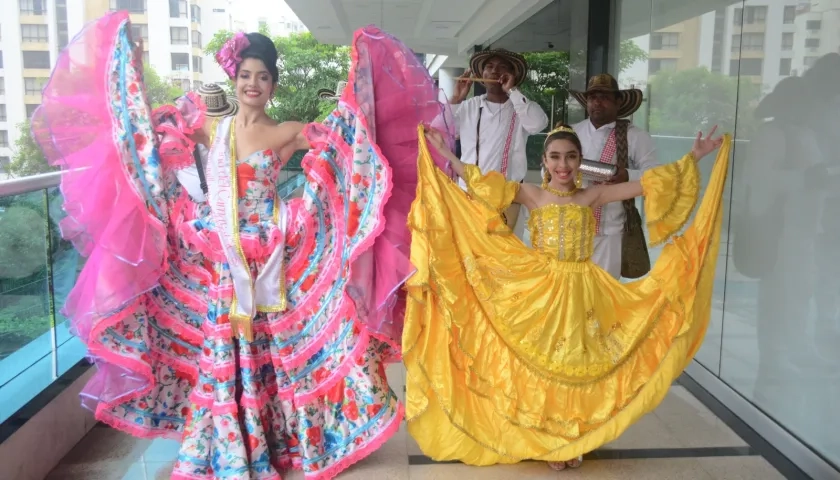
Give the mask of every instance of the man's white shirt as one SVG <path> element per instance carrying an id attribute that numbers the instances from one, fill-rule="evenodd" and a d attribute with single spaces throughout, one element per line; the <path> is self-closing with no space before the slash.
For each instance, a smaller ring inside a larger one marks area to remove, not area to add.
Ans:
<path id="1" fill-rule="evenodd" d="M 507 180 L 522 181 L 527 173 L 527 160 L 526 149 L 528 137 L 543 131 L 548 124 L 548 118 L 538 103 L 530 101 L 516 89 L 510 92 L 508 101 L 502 104 L 487 101 L 486 95 L 471 98 L 452 108 L 460 138 L 461 148 L 461 161 L 467 164 L 476 165 L 476 136 L 480 113 L 481 117 L 479 154 L 481 158 L 478 164 L 482 172 L 502 170 L 504 149 L 510 128 L 511 120 L 515 117 L 508 159 Z"/>

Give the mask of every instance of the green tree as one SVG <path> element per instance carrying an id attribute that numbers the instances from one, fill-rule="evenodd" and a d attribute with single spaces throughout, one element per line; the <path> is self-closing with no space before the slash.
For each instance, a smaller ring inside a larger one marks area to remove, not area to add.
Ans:
<path id="1" fill-rule="evenodd" d="M 524 94 L 529 98 L 539 103 L 545 112 L 552 118 L 552 96 L 554 100 L 553 115 L 556 123 L 565 117 L 566 102 L 569 96 L 568 90 L 571 76 L 582 74 L 584 72 L 577 72 L 571 64 L 569 52 L 563 51 L 545 51 L 526 53 L 524 55 L 529 64 L 531 74 L 521 88 Z M 647 54 L 631 40 L 627 40 L 620 43 L 619 66 L 619 74 L 623 72 L 638 61 L 647 59 Z"/>
<path id="2" fill-rule="evenodd" d="M 18 133 L 18 137 L 15 142 L 14 146 L 12 159 L 7 170 L 11 176 L 20 178 L 49 172 L 58 170 L 58 167 L 54 167 L 49 165 L 45 156 L 39 146 L 35 141 L 31 133 L 31 126 L 28 120 L 17 125 Z"/>
<path id="3" fill-rule="evenodd" d="M 650 131 L 655 134 L 693 137 L 698 130 L 714 125 L 719 125 L 719 131 L 733 131 L 735 127 L 735 119 L 737 110 L 738 137 L 745 137 L 752 133 L 758 125 L 752 114 L 761 94 L 761 86 L 750 80 L 711 72 L 703 67 L 686 70 L 657 73 L 650 82 L 649 89 L 651 97 L 650 120 Z"/>
<path id="4" fill-rule="evenodd" d="M 172 103 L 173 100 L 183 95 L 184 91 L 161 78 L 154 68 L 147 64 L 144 67 L 143 77 L 146 88 L 147 98 L 152 107 L 156 108 L 163 104 Z"/>
<path id="5" fill-rule="evenodd" d="M 319 99 L 316 92 L 322 88 L 334 88 L 338 82 L 347 78 L 350 64 L 349 47 L 323 44 L 319 43 L 310 32 L 272 38 L 278 51 L 278 66 L 280 75 L 274 97 L 267 107 L 267 114 L 277 121 L 292 121 L 310 122 L 320 117 L 328 102 Z M 220 31 L 215 34 L 205 48 L 206 54 L 215 54 L 234 33 L 227 31 Z"/>

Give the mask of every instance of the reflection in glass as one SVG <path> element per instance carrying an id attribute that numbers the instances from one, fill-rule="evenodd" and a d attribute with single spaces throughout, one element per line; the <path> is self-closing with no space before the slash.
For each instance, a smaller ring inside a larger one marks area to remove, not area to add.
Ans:
<path id="1" fill-rule="evenodd" d="M 840 1 L 751 0 L 735 2 L 672 0 L 620 0 L 620 40 L 633 42 L 647 54 L 618 75 L 622 87 L 633 85 L 644 89 L 647 103 L 632 120 L 653 135 L 661 159 L 678 158 L 690 145 L 696 130 L 714 124 L 736 134 L 735 157 L 724 230 L 712 318 L 706 341 L 696 358 L 702 364 L 834 465 L 840 465 L 840 420 L 833 408 L 840 404 L 840 266 L 840 192 L 840 152 L 835 141 L 840 130 L 840 90 L 836 87 L 840 74 Z"/>

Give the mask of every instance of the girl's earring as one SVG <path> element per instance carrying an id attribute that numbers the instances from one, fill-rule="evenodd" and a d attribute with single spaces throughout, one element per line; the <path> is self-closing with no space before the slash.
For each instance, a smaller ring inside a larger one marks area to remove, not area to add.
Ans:
<path id="1" fill-rule="evenodd" d="M 575 183 L 576 187 L 578 187 L 578 188 L 582 187 L 582 172 L 580 171 L 578 171 L 576 176 Z"/>
<path id="2" fill-rule="evenodd" d="M 551 180 L 551 176 L 550 172 L 546 169 L 544 169 L 543 180 L 543 187 L 548 186 Z"/>

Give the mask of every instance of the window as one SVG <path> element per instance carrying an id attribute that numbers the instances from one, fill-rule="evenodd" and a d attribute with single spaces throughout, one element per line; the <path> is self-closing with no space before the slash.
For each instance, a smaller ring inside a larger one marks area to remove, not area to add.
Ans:
<path id="1" fill-rule="evenodd" d="M 186 0 L 169 0 L 169 4 L 170 18 L 188 18 L 187 11 L 187 4 Z"/>
<path id="2" fill-rule="evenodd" d="M 794 23 L 796 15 L 796 5 L 784 6 L 783 19 L 783 24 L 790 24 Z"/>
<path id="3" fill-rule="evenodd" d="M 45 0 L 19 0 L 20 15 L 36 15 L 41 16 L 46 15 L 46 9 Z"/>
<path id="4" fill-rule="evenodd" d="M 192 22 L 199 23 L 201 22 L 201 8 L 197 5 L 191 5 L 190 8 L 191 14 L 191 18 Z"/>
<path id="5" fill-rule="evenodd" d="M 148 51 L 144 51 L 143 54 L 143 61 L 144 65 L 148 65 L 150 64 L 150 60 L 149 53 Z"/>
<path id="6" fill-rule="evenodd" d="M 650 44 L 650 49 L 655 50 L 677 50 L 679 47 L 679 33 L 669 32 L 656 32 L 651 35 Z"/>
<path id="7" fill-rule="evenodd" d="M 8 131 L 4 130 L 0 130 L 0 148 L 8 148 L 9 146 L 8 135 Z"/>
<path id="8" fill-rule="evenodd" d="M 223 8 L 214 8 L 212 11 L 215 13 L 225 13 L 225 9 Z"/>
<path id="9" fill-rule="evenodd" d="M 47 25 L 41 25 L 21 24 L 21 36 L 23 42 L 36 42 L 43 43 L 48 42 L 48 29 Z"/>
<path id="10" fill-rule="evenodd" d="M 199 56 L 194 56 L 192 57 L 193 67 L 193 72 L 202 73 L 203 71 L 203 58 Z"/>
<path id="11" fill-rule="evenodd" d="M 792 61 L 789 57 L 780 59 L 779 71 L 779 75 L 784 76 L 789 76 L 791 72 Z"/>
<path id="12" fill-rule="evenodd" d="M 7 120 L 7 116 L 6 105 L 4 104 L 0 104 L 0 122 L 6 122 Z"/>
<path id="13" fill-rule="evenodd" d="M 820 45 L 820 39 L 818 38 L 806 38 L 805 40 L 805 44 L 806 48 L 818 48 Z"/>
<path id="14" fill-rule="evenodd" d="M 733 52 L 737 52 L 740 50 L 741 44 L 741 35 L 739 34 L 734 34 L 736 35 L 732 35 L 731 47 L 731 51 Z"/>
<path id="15" fill-rule="evenodd" d="M 190 55 L 187 53 L 171 53 L 171 69 L 174 71 L 188 71 L 189 69 Z"/>
<path id="16" fill-rule="evenodd" d="M 5 79 L 4 77 L 0 77 L 0 95 L 5 95 Z"/>
<path id="17" fill-rule="evenodd" d="M 764 43 L 765 33 L 746 33 L 741 36 L 741 47 L 742 51 L 764 51 Z"/>
<path id="18" fill-rule="evenodd" d="M 11 158 L 7 156 L 0 156 L 0 172 L 7 172 L 11 162 Z"/>
<path id="19" fill-rule="evenodd" d="M 141 39 L 147 44 L 149 36 L 148 25 L 146 24 L 131 24 L 131 32 L 132 40 L 137 41 Z"/>
<path id="20" fill-rule="evenodd" d="M 808 20 L 806 23 L 806 29 L 809 30 L 817 30 L 821 29 L 821 20 Z"/>
<path id="21" fill-rule="evenodd" d="M 25 77 L 24 79 L 25 95 L 40 95 L 47 81 L 47 78 L 41 78 Z"/>
<path id="22" fill-rule="evenodd" d="M 201 32 L 194 30 L 192 32 L 192 40 L 193 46 L 198 48 L 202 48 L 202 37 Z"/>
<path id="23" fill-rule="evenodd" d="M 27 118 L 31 120 L 35 112 L 41 104 L 27 104 L 25 105 Z"/>
<path id="24" fill-rule="evenodd" d="M 47 69 L 51 68 L 50 61 L 50 53 L 45 51 L 23 51 L 22 54 L 24 68 L 41 69 Z"/>
<path id="25" fill-rule="evenodd" d="M 0 51 L 0 69 L 4 68 L 3 63 L 3 53 L 4 52 Z"/>
<path id="26" fill-rule="evenodd" d="M 672 71 L 676 70 L 677 64 L 677 59 L 651 59 L 649 62 L 649 74 L 654 74 L 661 71 Z"/>
<path id="27" fill-rule="evenodd" d="M 136 13 L 141 14 L 146 13 L 147 7 L 147 0 L 110 0 L 110 8 L 112 11 L 119 10 L 126 10 L 132 13 Z"/>
<path id="28" fill-rule="evenodd" d="M 791 50 L 793 49 L 794 39 L 794 34 L 792 33 L 783 33 L 782 40 L 782 47 L 781 45 L 782 50 Z"/>
<path id="29" fill-rule="evenodd" d="M 764 24 L 766 20 L 767 10 L 767 6 L 749 6 L 744 11 L 744 23 L 749 24 Z"/>
<path id="30" fill-rule="evenodd" d="M 742 25 L 743 19 L 743 8 L 736 8 L 733 13 L 733 25 L 738 26 Z"/>
<path id="31" fill-rule="evenodd" d="M 736 59 L 730 61 L 730 76 L 735 77 L 739 75 L 750 76 L 760 76 L 762 73 L 763 63 L 763 59 Z"/>
<path id="32" fill-rule="evenodd" d="M 170 27 L 171 43 L 173 45 L 189 45 L 189 32 L 187 27 Z"/>
<path id="33" fill-rule="evenodd" d="M 190 90 L 191 82 L 189 79 L 182 79 L 178 82 L 177 86 L 179 86 L 182 91 L 186 92 Z"/>

